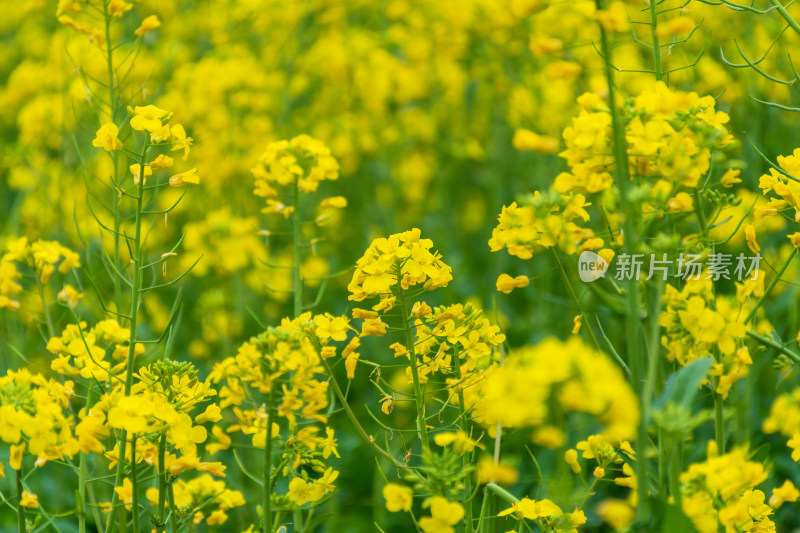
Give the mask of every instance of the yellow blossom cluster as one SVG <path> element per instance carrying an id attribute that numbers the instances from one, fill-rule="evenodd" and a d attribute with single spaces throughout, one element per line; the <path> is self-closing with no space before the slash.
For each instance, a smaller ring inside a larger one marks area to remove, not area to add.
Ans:
<path id="1" fill-rule="evenodd" d="M 630 172 L 632 176 L 666 181 L 677 187 L 694 188 L 709 168 L 712 150 L 726 146 L 733 140 L 725 125 L 729 120 L 728 115 L 715 109 L 715 99 L 711 96 L 700 97 L 696 93 L 676 91 L 659 82 L 628 101 L 623 109 Z M 607 105 L 596 95 L 588 93 L 577 99 L 583 109 L 564 131 L 566 149 L 560 154 L 570 167 L 570 172 L 559 174 L 553 186 L 560 192 L 596 193 L 607 189 L 613 184 L 611 175 L 615 166 L 612 147 L 611 118 Z"/>
<path id="2" fill-rule="evenodd" d="M 663 301 L 664 309 L 659 318 L 659 325 L 664 328 L 661 343 L 667 350 L 666 358 L 684 366 L 700 358 L 711 356 L 716 358 L 708 375 L 716 377 L 716 390 L 723 398 L 727 397 L 732 385 L 748 374 L 752 361 L 748 348 L 742 343 L 746 333 L 745 316 L 730 298 L 713 295 L 711 279 L 689 280 L 680 291 L 670 284 L 666 285 Z"/>
<path id="3" fill-rule="evenodd" d="M 348 287 L 350 300 L 358 301 L 379 296 L 389 296 L 400 290 L 406 290 L 421 285 L 423 290 L 427 291 L 446 286 L 452 279 L 452 269 L 442 261 L 441 255 L 437 252 L 432 252 L 433 242 L 429 239 L 421 238 L 421 231 L 415 228 L 405 232 L 374 240 L 361 258 L 357 261 L 355 271 Z"/>
<path id="4" fill-rule="evenodd" d="M 552 248 L 557 247 L 570 254 L 580 250 L 599 250 L 600 255 L 610 261 L 614 254 L 612 250 L 604 247 L 605 243 L 603 239 L 595 236 L 594 230 L 580 225 L 589 221 L 590 215 L 586 208 L 591 205 L 583 194 L 562 194 L 556 191 L 543 193 L 536 191 L 531 197 L 525 199 L 523 205 L 519 205 L 515 202 L 503 207 L 489 242 L 492 251 L 496 252 L 505 248 L 509 254 L 524 259 L 530 259 L 533 255 L 536 247 Z M 503 289 L 498 279 L 499 290 Z"/>
<path id="5" fill-rule="evenodd" d="M 503 366 L 495 366 L 485 372 L 483 378 L 464 391 L 475 421 L 491 430 L 500 422 L 503 428 L 538 428 L 550 425 L 550 402 L 555 401 L 563 412 L 592 414 L 604 428 L 602 435 L 612 443 L 631 439 L 635 436 L 639 417 L 638 402 L 622 370 L 606 356 L 574 336 L 566 341 L 548 338 L 537 344 L 516 349 L 509 353 Z M 546 439 L 558 447 L 565 441 L 563 436 Z"/>
<path id="6" fill-rule="evenodd" d="M 251 171 L 255 179 L 255 195 L 266 199 L 267 206 L 261 210 L 265 213 L 280 213 L 288 219 L 297 208 L 299 197 L 295 197 L 295 193 L 312 193 L 317 191 L 320 183 L 325 180 L 337 180 L 339 176 L 339 165 L 329 148 L 321 141 L 304 134 L 288 140 L 283 140 L 270 143 Z M 288 206 L 280 199 L 279 191 L 275 188 L 288 186 L 295 187 L 289 197 L 295 202 L 295 206 Z M 339 208 L 347 206 L 344 197 L 328 198 L 322 202 L 322 208 Z"/>
<path id="7" fill-rule="evenodd" d="M 333 429 L 326 426 L 329 400 L 328 382 L 321 377 L 323 359 L 335 355 L 335 349 L 329 342 L 343 340 L 341 333 L 347 330 L 346 318 L 320 315 L 314 318 L 309 311 L 293 320 L 285 319 L 279 327 L 272 328 L 242 345 L 237 354 L 216 364 L 209 379 L 220 384 L 220 407 L 224 410 L 231 409 L 237 421 L 223 430 L 216 426 L 212 432 L 220 442 L 218 449 L 227 448 L 232 443 L 228 433 L 238 432 L 251 437 L 252 446 L 263 449 L 270 443 L 281 447 L 288 464 L 282 475 L 290 478 L 287 498 L 297 506 L 318 501 L 334 489 L 333 482 L 339 473 L 324 467 L 324 460 L 333 455 L 339 457 Z M 315 480 L 308 477 L 309 470 L 323 475 Z M 324 428 L 325 436 L 319 433 Z"/>
<path id="8" fill-rule="evenodd" d="M 757 488 L 767 477 L 767 473 L 762 464 L 749 460 L 746 448 L 737 448 L 726 454 L 718 454 L 716 442 L 710 441 L 708 447 L 708 456 L 707 461 L 690 465 L 687 471 L 680 475 L 682 509 L 701 533 L 715 533 L 719 531 L 734 532 L 756 532 L 763 533 L 775 531 L 775 525 L 770 518 L 774 511 L 772 507 L 765 502 L 765 493 Z"/>

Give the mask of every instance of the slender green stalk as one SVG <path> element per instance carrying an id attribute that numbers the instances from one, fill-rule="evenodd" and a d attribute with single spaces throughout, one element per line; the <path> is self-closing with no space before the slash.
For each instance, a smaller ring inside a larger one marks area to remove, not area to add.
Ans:
<path id="1" fill-rule="evenodd" d="M 661 58 L 659 37 L 657 32 L 658 22 L 657 1 L 651 0 L 650 3 L 650 14 L 651 20 L 650 22 L 654 64 L 654 73 L 657 81 L 662 81 L 663 77 Z"/>
<path id="2" fill-rule="evenodd" d="M 167 486 L 167 472 L 165 467 L 166 449 L 166 433 L 162 433 L 159 441 L 158 452 L 158 496 L 157 529 L 157 533 L 163 533 L 166 528 L 165 514 Z"/>
<path id="3" fill-rule="evenodd" d="M 266 433 L 264 459 L 263 486 L 263 518 L 264 516 L 263 529 L 263 533 L 271 533 L 270 529 L 272 526 L 272 508 L 271 503 L 272 481 L 272 433 L 271 429 L 272 423 L 272 408 L 274 400 L 274 383 L 271 384 L 266 407 Z"/>
<path id="4" fill-rule="evenodd" d="M 22 467 L 20 464 L 20 469 L 15 471 L 17 499 L 17 515 L 18 533 L 26 533 L 26 526 L 24 508 L 22 505 L 23 490 L 22 477 Z"/>
<path id="5" fill-rule="evenodd" d="M 177 517 L 177 510 L 175 504 L 173 485 L 171 483 L 167 485 L 167 489 L 168 503 L 170 511 L 169 515 L 170 521 L 170 529 L 171 533 L 179 533 L 179 527 Z"/>
<path id="6" fill-rule="evenodd" d="M 382 457 L 390 462 L 394 466 L 407 474 L 420 479 L 418 474 L 411 470 L 403 463 L 399 461 L 382 448 L 376 444 L 375 439 L 367 433 L 358 420 L 349 404 L 347 402 L 344 394 L 334 376 L 333 372 L 326 359 L 322 359 L 322 362 L 325 367 L 330 379 L 329 382 L 332 386 L 335 394 L 356 431 L 363 441 L 371 447 Z"/>
<path id="7" fill-rule="evenodd" d="M 294 211 L 292 215 L 293 252 L 294 256 L 293 265 L 293 290 L 294 318 L 299 317 L 302 312 L 302 291 L 303 293 L 301 270 L 302 257 L 301 255 L 302 237 L 300 224 L 301 208 L 299 185 L 299 180 L 295 177 L 294 184 L 294 194 L 295 200 Z"/>
<path id="8" fill-rule="evenodd" d="M 131 294 L 130 319 L 130 325 L 129 329 L 130 335 L 124 391 L 124 396 L 130 396 L 133 380 L 135 352 L 137 333 L 138 312 L 140 303 L 142 275 L 142 229 L 145 167 L 149 143 L 149 134 L 145 133 L 143 147 L 140 159 L 140 176 L 136 201 L 134 242 L 133 265 L 133 276 Z M 127 432 L 122 430 L 119 444 L 118 463 L 116 471 L 114 488 L 120 486 L 123 478 L 127 443 Z M 112 499 L 112 511 L 109 515 L 107 530 L 110 533 L 114 531 L 112 518 L 119 504 L 119 498 L 115 490 Z M 120 527 L 124 527 L 124 519 L 121 519 Z M 124 518 L 124 505 L 121 512 Z"/>
<path id="9" fill-rule="evenodd" d="M 111 122 L 115 124 L 116 116 L 117 99 L 114 76 L 113 48 L 111 37 L 111 24 L 112 18 L 108 9 L 109 2 L 104 2 L 104 15 L 107 71 L 108 79 L 107 83 L 109 112 Z M 119 157 L 118 152 L 114 151 L 112 156 L 113 160 L 113 166 L 114 186 L 112 194 L 113 224 L 114 232 L 113 236 L 114 247 L 114 267 L 120 268 L 120 212 L 118 184 L 119 180 Z M 122 287 L 118 277 L 114 275 L 113 280 L 116 309 L 117 313 L 122 307 Z"/>
<path id="10" fill-rule="evenodd" d="M 769 338 L 750 330 L 745 333 L 750 337 L 756 340 L 762 344 L 771 348 L 772 348 L 785 355 L 795 363 L 800 363 L 800 354 L 797 353 L 789 349 L 788 347 L 778 343 Z"/>
<path id="11" fill-rule="evenodd" d="M 80 451 L 79 462 L 79 475 L 78 498 L 77 504 L 78 512 L 78 519 L 79 533 L 86 533 L 86 479 L 87 473 L 86 454 Z M 93 383 L 91 380 L 88 385 L 86 403 L 85 408 L 88 413 L 92 401 Z"/>
<path id="12" fill-rule="evenodd" d="M 671 494 L 674 499 L 675 505 L 680 508 L 681 502 L 680 477 L 682 469 L 681 464 L 681 444 L 676 443 L 671 453 L 670 462 L 670 480 Z"/>
<path id="13" fill-rule="evenodd" d="M 600 23 L 601 47 L 604 59 L 608 92 L 608 101 L 612 122 L 613 148 L 616 169 L 614 175 L 620 194 L 620 201 L 623 212 L 624 245 L 627 252 L 635 254 L 639 246 L 639 236 L 635 227 L 635 207 L 630 201 L 628 195 L 630 177 L 625 132 L 625 125 L 621 122 L 616 105 L 612 52 L 605 29 Z M 643 367 L 644 361 L 641 350 L 642 326 L 638 280 L 630 280 L 627 287 L 626 329 L 629 367 L 631 368 L 632 386 L 640 400 L 640 412 L 644 413 L 643 406 L 643 381 L 646 376 Z M 649 522 L 649 510 L 645 504 L 649 489 L 649 476 L 647 464 L 646 445 L 647 436 L 645 418 L 641 415 L 636 442 L 637 455 L 636 470 L 638 481 L 638 506 L 637 511 L 639 523 L 643 524 Z M 596 0 L 597 9 L 602 8 L 600 0 Z"/>
<path id="14" fill-rule="evenodd" d="M 136 457 L 136 434 L 132 434 L 131 443 L 131 475 L 132 497 L 132 506 L 133 528 L 135 532 L 140 532 L 139 521 L 138 488 Z"/>
<path id="15" fill-rule="evenodd" d="M 404 290 L 402 288 L 398 291 L 403 327 L 406 338 L 406 348 L 409 353 L 411 373 L 416 403 L 418 432 L 421 440 L 423 452 L 427 454 L 430 450 L 425 416 L 425 405 L 423 393 L 418 374 L 418 363 L 406 299 Z M 398 280 L 402 277 L 398 271 L 398 273 Z"/>
<path id="16" fill-rule="evenodd" d="M 725 438 L 724 419 L 723 400 L 721 394 L 714 392 L 714 399 L 715 425 L 715 439 L 717 443 L 720 454 L 725 454 Z M 719 380 L 717 376 L 714 380 L 715 386 L 715 390 L 718 386 Z"/>
<path id="17" fill-rule="evenodd" d="M 55 328 L 50 311 L 49 306 L 46 300 L 45 295 L 44 285 L 37 274 L 37 282 L 39 290 L 40 297 L 47 326 L 48 330 L 49 338 L 55 337 Z"/>
<path id="18" fill-rule="evenodd" d="M 459 416 L 462 420 L 463 428 L 465 432 L 469 433 L 468 422 L 463 389 L 460 359 L 458 353 L 458 349 L 455 349 L 453 356 L 453 367 L 457 382 L 459 385 L 458 396 Z M 471 497 L 472 492 L 471 479 L 471 475 L 465 477 L 464 497 L 463 502 L 466 514 L 466 522 L 467 526 L 465 531 L 468 533 L 473 533 L 473 517 Z M 470 454 L 465 452 L 462 458 L 465 471 L 471 466 Z"/>

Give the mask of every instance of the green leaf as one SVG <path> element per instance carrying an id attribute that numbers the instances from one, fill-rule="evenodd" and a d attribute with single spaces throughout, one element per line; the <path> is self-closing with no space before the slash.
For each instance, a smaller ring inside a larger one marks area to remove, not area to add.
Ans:
<path id="1" fill-rule="evenodd" d="M 712 365 L 712 361 L 711 357 L 705 357 L 694 361 L 687 366 L 683 367 L 670 377 L 666 387 L 661 396 L 655 404 L 657 408 L 662 409 L 668 404 L 673 404 L 689 410 L 692 403 L 697 395 L 700 385 L 710 369 Z"/>

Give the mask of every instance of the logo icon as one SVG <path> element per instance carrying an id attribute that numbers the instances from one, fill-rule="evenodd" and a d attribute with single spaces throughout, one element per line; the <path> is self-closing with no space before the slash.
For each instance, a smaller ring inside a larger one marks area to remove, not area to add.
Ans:
<path id="1" fill-rule="evenodd" d="M 595 252 L 589 251 L 585 251 L 580 254 L 578 264 L 578 271 L 581 281 L 589 283 L 605 276 L 609 266 L 608 262 Z"/>

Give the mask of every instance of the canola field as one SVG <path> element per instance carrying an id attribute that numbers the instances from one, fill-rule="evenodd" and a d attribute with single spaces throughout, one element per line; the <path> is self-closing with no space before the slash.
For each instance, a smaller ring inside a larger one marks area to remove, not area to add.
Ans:
<path id="1" fill-rule="evenodd" d="M 0 531 L 76 533 L 593 533 L 788 533 L 800 530 L 800 182 L 800 7 L 786 0 L 180 0 L 0 0 Z"/>

